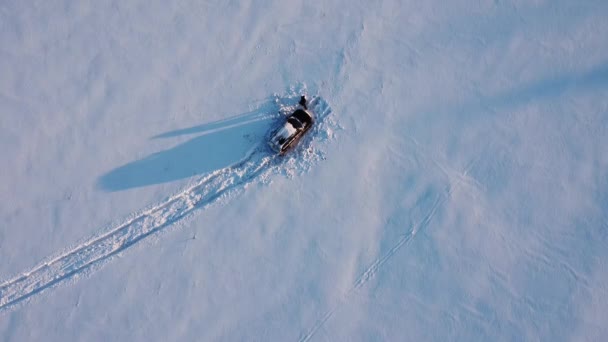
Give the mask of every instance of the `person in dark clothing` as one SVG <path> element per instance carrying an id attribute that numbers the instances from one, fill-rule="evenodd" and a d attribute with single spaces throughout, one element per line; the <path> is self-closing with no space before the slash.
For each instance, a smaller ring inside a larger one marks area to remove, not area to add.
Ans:
<path id="1" fill-rule="evenodd" d="M 303 108 L 307 110 L 308 109 L 307 106 L 307 101 L 304 95 L 302 95 L 300 100 L 299 103 Z"/>

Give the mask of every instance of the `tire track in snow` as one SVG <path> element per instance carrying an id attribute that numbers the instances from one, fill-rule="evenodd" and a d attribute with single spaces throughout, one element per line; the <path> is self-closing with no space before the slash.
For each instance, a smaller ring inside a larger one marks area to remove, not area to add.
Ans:
<path id="1" fill-rule="evenodd" d="M 258 146 L 251 151 L 244 159 L 231 167 L 217 171 L 204 178 L 198 183 L 179 194 L 172 197 L 160 204 L 141 213 L 101 235 L 83 243 L 52 259 L 42 263 L 17 277 L 0 284 L 0 311 L 4 310 L 89 269 L 118 254 L 145 238 L 175 223 L 188 215 L 196 209 L 208 206 L 232 191 L 239 190 L 256 179 L 276 160 L 277 156 L 266 153 L 264 149 Z"/>
<path id="2" fill-rule="evenodd" d="M 303 342 L 309 341 L 326 322 L 330 320 L 335 313 L 344 305 L 349 301 L 351 296 L 375 276 L 382 266 L 394 256 L 403 246 L 408 244 L 419 231 L 429 225 L 439 208 L 450 198 L 452 194 L 462 183 L 467 181 L 465 177 L 459 177 L 454 184 L 449 184 L 445 190 L 435 200 L 431 208 L 421 221 L 415 225 L 405 234 L 385 253 L 371 263 L 368 267 L 356 280 L 351 288 L 339 298 L 338 302 L 320 318 L 306 334 L 301 337 L 298 341 Z M 469 163 L 461 174 L 466 176 L 478 160 L 475 159 Z"/>

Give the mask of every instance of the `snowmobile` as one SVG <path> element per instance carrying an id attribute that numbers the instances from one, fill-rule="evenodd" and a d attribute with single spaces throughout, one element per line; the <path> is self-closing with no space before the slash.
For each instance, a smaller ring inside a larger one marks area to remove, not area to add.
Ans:
<path id="1" fill-rule="evenodd" d="M 295 147 L 297 143 L 306 132 L 310 129 L 314 122 L 313 114 L 308 110 L 306 96 L 301 96 L 297 109 L 287 117 L 286 122 L 272 133 L 268 143 L 272 150 L 281 155 L 283 155 Z"/>

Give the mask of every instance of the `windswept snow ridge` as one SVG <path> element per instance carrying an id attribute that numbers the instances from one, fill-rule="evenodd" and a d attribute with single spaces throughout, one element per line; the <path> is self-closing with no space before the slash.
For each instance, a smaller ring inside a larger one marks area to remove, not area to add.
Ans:
<path id="1" fill-rule="evenodd" d="M 269 174 L 284 171 L 290 176 L 295 172 L 305 172 L 312 163 L 322 158 L 322 152 L 311 145 L 318 135 L 322 140 L 330 135 L 318 134 L 322 131 L 331 132 L 332 120 L 324 120 L 331 111 L 327 103 L 318 96 L 311 101 L 313 110 L 317 116 L 317 124 L 311 132 L 301 143 L 292 154 L 286 157 L 280 157 L 269 152 L 264 141 L 256 144 L 245 158 L 234 165 L 211 173 L 189 188 L 159 204 L 127 220 L 99 236 L 92 238 L 57 256 L 43 262 L 18 276 L 4 282 L 0 286 L 0 312 L 62 282 L 101 264 L 147 237 L 160 231 L 184 218 L 195 210 L 207 207 L 220 199 L 230 197 L 232 193 L 241 190 L 254 181 L 268 181 Z M 280 97 L 275 95 L 275 100 L 281 112 L 286 112 L 294 108 L 299 95 L 295 93 Z"/>

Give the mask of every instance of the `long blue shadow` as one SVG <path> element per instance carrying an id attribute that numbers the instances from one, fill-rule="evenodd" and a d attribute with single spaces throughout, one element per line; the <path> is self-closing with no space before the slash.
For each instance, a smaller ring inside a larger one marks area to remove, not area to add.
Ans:
<path id="1" fill-rule="evenodd" d="M 206 134 L 218 130 L 224 130 L 233 126 L 239 126 L 244 124 L 267 120 L 277 116 L 271 113 L 260 113 L 256 111 L 254 112 L 246 113 L 238 116 L 219 121 L 176 130 L 160 134 L 153 137 L 151 139 L 168 138 L 182 135 L 197 134 Z"/>
<path id="2" fill-rule="evenodd" d="M 525 85 L 519 88 L 492 96 L 483 100 L 483 104 L 493 107 L 513 106 L 531 101 L 535 99 L 550 98 L 558 96 L 569 91 L 578 92 L 602 88 L 608 86 L 608 64 L 603 64 L 582 73 L 576 73 L 564 74 L 553 78 L 549 78 L 538 82 Z"/>
<path id="3" fill-rule="evenodd" d="M 260 143 L 276 117 L 272 115 L 267 106 L 263 106 L 259 110 L 225 120 L 162 134 L 156 137 L 169 137 L 189 133 L 200 133 L 200 135 L 172 148 L 152 154 L 142 159 L 134 161 L 110 171 L 98 178 L 97 186 L 103 190 L 112 192 L 169 182 L 215 171 L 231 165 L 243 159 L 251 149 L 253 145 Z"/>
<path id="4" fill-rule="evenodd" d="M 521 106 L 537 101 L 559 100 L 562 96 L 583 94 L 589 92 L 608 89 L 608 63 L 603 63 L 585 71 L 564 73 L 532 82 L 521 84 L 513 88 L 497 92 L 493 94 L 479 95 L 465 102 L 442 105 L 428 111 L 428 116 L 421 116 L 410 121 L 407 130 L 408 134 L 415 136 L 420 127 L 428 126 L 430 116 L 445 118 L 455 130 L 463 130 L 473 121 L 489 119 L 496 114 L 492 110 L 497 109 L 506 110 Z"/>

